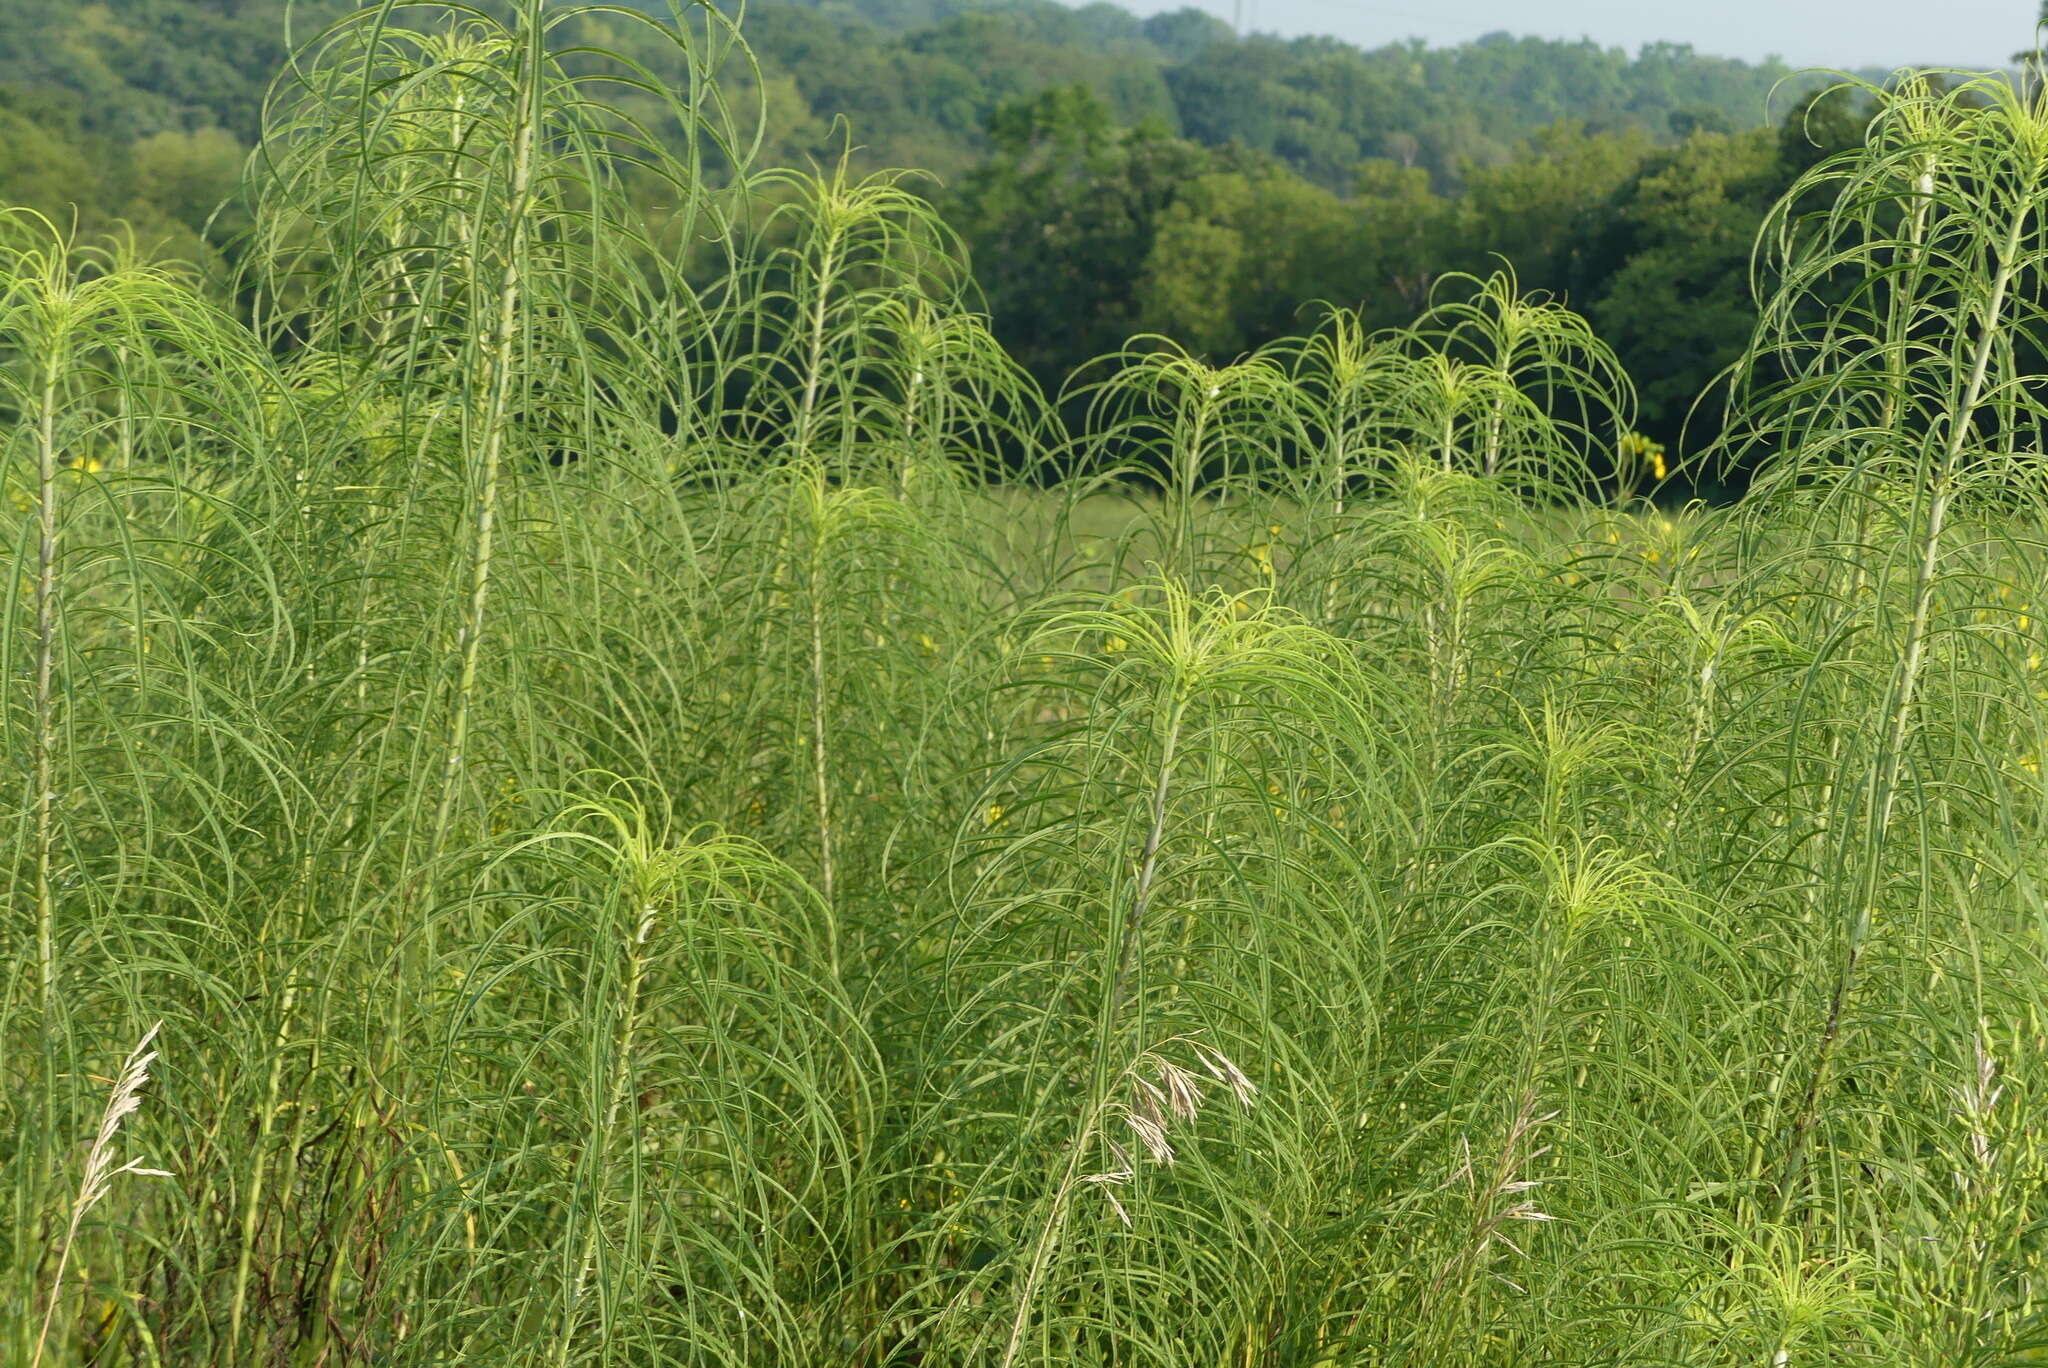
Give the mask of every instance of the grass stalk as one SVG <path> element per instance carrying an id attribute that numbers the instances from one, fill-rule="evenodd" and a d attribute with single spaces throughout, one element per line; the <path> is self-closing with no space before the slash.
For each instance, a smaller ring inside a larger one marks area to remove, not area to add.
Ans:
<path id="1" fill-rule="evenodd" d="M 1978 330 L 1964 391 L 1948 418 L 1949 430 L 1926 489 L 1928 503 L 1915 561 L 1906 628 L 1890 689 L 1891 699 L 1869 786 L 1868 817 L 1851 923 L 1831 989 L 1815 1060 L 1800 1098 L 1780 1168 L 1779 1220 L 1792 1202 L 1794 1180 L 1816 1118 L 1819 1099 L 1840 1036 L 1842 1020 L 1872 921 L 1882 875 L 1881 853 L 1889 842 L 1900 777 L 1915 721 L 1915 708 L 1939 580 L 1939 568 L 1956 479 L 1983 396 L 1991 360 L 2000 336 L 2004 306 L 2033 206 L 2028 199 L 2013 215 L 1997 255 L 1998 263 L 1977 320 Z"/>
<path id="2" fill-rule="evenodd" d="M 55 948 L 55 901 L 53 885 L 55 779 L 53 768 L 58 744 L 53 674 L 58 645 L 58 493 L 59 455 L 56 439 L 57 394 L 63 344 L 62 336 L 52 339 L 52 353 L 43 359 L 43 378 L 36 417 L 36 566 L 34 586 L 35 651 L 31 765 L 33 780 L 37 970 L 46 1020 L 54 1020 L 57 1004 L 58 969 Z"/>
<path id="3" fill-rule="evenodd" d="M 439 857 L 447 835 L 465 761 L 488 606 L 495 545 L 496 518 L 521 317 L 523 265 L 532 209 L 533 174 L 543 76 L 539 15 L 527 14 L 519 109 L 514 125 L 506 223 L 505 259 L 499 277 L 486 353 L 486 397 L 480 423 L 482 438 L 463 619 L 456 642 L 459 667 L 426 861 L 431 866 Z"/>

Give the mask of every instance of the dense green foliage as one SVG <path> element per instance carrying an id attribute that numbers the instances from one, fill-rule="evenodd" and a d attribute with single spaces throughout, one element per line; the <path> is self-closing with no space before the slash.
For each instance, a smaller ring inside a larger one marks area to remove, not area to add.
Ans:
<path id="1" fill-rule="evenodd" d="M 750 44 L 760 62 L 759 93 L 772 112 L 768 160 L 793 164 L 834 160 L 842 147 L 834 122 L 847 119 L 878 165 L 912 165 L 949 176 L 974 166 L 990 148 L 983 128 L 1001 106 L 1044 90 L 1081 84 L 1103 101 L 1121 126 L 1150 121 L 1208 147 L 1238 144 L 1269 155 L 1326 189 L 1347 190 L 1358 162 L 1380 156 L 1429 169 L 1441 187 L 1458 183 L 1466 168 L 1516 157 L 1528 130 L 1570 118 L 1602 131 L 1638 126 L 1659 138 L 1696 129 L 1758 127 L 1775 89 L 1791 74 L 1781 65 L 1714 58 L 1668 44 L 1630 55 L 1594 44 L 1511 38 L 1504 33 L 1447 49 L 1404 43 L 1369 52 L 1326 39 L 1237 38 L 1224 24 L 1192 9 L 1140 20 L 1107 3 L 1076 9 L 1050 0 L 769 0 L 746 8 Z M 39 118 L 123 145 L 154 134 L 220 128 L 247 146 L 259 126 L 264 89 L 286 56 L 289 23 L 303 42 L 339 13 L 337 0 L 16 0 L 0 16 L 0 88 Z M 628 24 L 593 16 L 588 22 L 636 60 L 662 60 Z M 756 84 L 754 75 L 734 73 L 735 93 Z M 661 13 L 662 0 L 637 0 L 638 7 Z"/>
<path id="2" fill-rule="evenodd" d="M 1356 306 L 1371 326 L 1408 325 L 1428 304 L 1432 283 L 1445 274 L 1489 272 L 1502 258 L 1513 261 L 1526 285 L 1569 299 L 1595 321 L 1643 383 L 1641 426 L 1671 448 L 1706 449 L 1719 433 L 1719 409 L 1693 405 L 1740 355 L 1757 317 L 1749 279 L 1751 248 L 1766 211 L 1807 167 L 1859 143 L 1865 112 L 1848 93 L 1795 109 L 1780 129 L 1696 133 L 1674 147 L 1660 147 L 1638 132 L 1595 135 L 1565 124 L 1536 135 L 1521 159 L 1469 171 L 1461 194 L 1438 194 L 1424 171 L 1381 160 L 1360 165 L 1353 194 L 1341 198 L 1238 146 L 1211 149 L 1155 131 L 1114 128 L 1103 105 L 1073 87 L 1006 109 L 994 122 L 996 154 L 939 202 L 971 245 L 998 336 L 1043 384 L 1056 388 L 1075 364 L 1141 332 L 1171 335 L 1207 356 L 1229 359 L 1304 330 L 1313 319 L 1305 300 Z"/>
<path id="3" fill-rule="evenodd" d="M 748 32 L 769 80 L 786 82 L 791 101 L 812 117 L 775 132 L 777 155 L 825 159 L 835 148 L 819 137 L 828 121 L 841 116 L 886 159 L 950 175 L 973 164 L 988 149 L 980 131 L 1003 105 L 1046 89 L 1079 84 L 1095 95 L 1120 126 L 1147 122 L 1206 147 L 1239 146 L 1265 154 L 1325 189 L 1347 191 L 1360 161 L 1381 157 L 1428 170 L 1442 188 L 1461 182 L 1468 166 L 1496 164 L 1519 155 L 1529 130 L 1570 119 L 1602 132 L 1637 127 L 1660 139 L 1695 130 L 1750 128 L 1766 122 L 1772 94 L 1793 74 L 1776 62 L 1752 64 L 1706 56 L 1681 45 L 1651 45 L 1635 56 L 1599 45 L 1496 35 L 1434 50 L 1417 41 L 1366 51 L 1332 39 L 1239 38 L 1222 22 L 1191 8 L 1140 20 L 1109 3 L 1073 8 L 1048 0 L 950 0 L 942 5 L 875 0 L 774 3 L 748 8 Z"/>
<path id="4" fill-rule="evenodd" d="M 1741 274 L 1762 211 L 1820 151 L 1762 131 L 1813 79 L 1664 46 L 1636 54 L 1498 35 L 1450 49 L 1403 44 L 1368 52 L 1325 40 L 1238 39 L 1221 23 L 1189 10 L 1141 21 L 1107 4 L 1074 9 L 1049 0 L 765 0 L 747 11 L 757 65 L 726 73 L 728 95 L 764 140 L 756 164 L 809 165 L 913 166 L 935 174 L 908 185 L 937 202 L 972 251 L 999 337 L 1043 385 L 1056 389 L 1077 366 L 1136 332 L 1166 332 L 1220 361 L 1305 328 L 1305 299 L 1359 307 L 1379 326 L 1412 322 L 1437 275 L 1491 270 L 1495 254 L 1516 261 L 1529 287 L 1562 292 L 1599 321 L 1644 383 L 1643 427 L 1671 448 L 1705 446 L 1717 425 L 1685 429 L 1692 401 L 1738 355 L 1752 320 Z M 98 231 L 126 221 L 144 245 L 181 259 L 235 258 L 247 214 L 229 199 L 287 37 L 283 0 L 111 0 L 84 6 L 25 0 L 0 11 L 0 197 Z M 675 79 L 667 57 L 614 14 L 580 19 L 581 37 Z M 302 0 L 288 12 L 302 39 L 335 17 L 334 0 Z"/>
<path id="5" fill-rule="evenodd" d="M 1596 327 L 1503 269 L 1436 279 L 1398 330 L 1340 308 L 1228 365 L 1151 337 L 1098 357 L 1055 405 L 995 340 L 947 224 L 899 175 L 750 164 L 762 112 L 740 35 L 714 11 L 663 20 L 522 0 L 493 14 L 435 4 L 370 7 L 300 50 L 268 108 L 228 287 L 18 208 L 0 214 L 0 1282 L 0 1358 L 42 1365 L 1391 1365 L 2023 1365 L 2048 1354 L 2044 1276 L 2048 670 L 2045 408 L 2031 339 L 2048 323 L 2048 94 L 1998 78 L 1860 92 L 1867 120 L 1763 209 L 1760 318 L 1737 361 L 1719 458 L 1758 472 L 1734 507 L 1659 512 L 1672 470 L 1633 433 L 1638 388 Z M 1785 155 L 1771 137 L 1711 134 L 1615 176 L 1648 202 Z M 1104 139 L 1071 151 L 1137 180 L 1161 149 Z M 600 25 L 668 76 L 581 44 Z"/>
<path id="6" fill-rule="evenodd" d="M 1237 38 L 1221 21 L 1191 9 L 1140 20 L 1109 3 L 1072 8 L 1051 0 L 771 0 L 748 7 L 748 29 L 773 115 L 770 161 L 834 160 L 840 146 L 832 125 L 844 116 L 884 166 L 918 166 L 948 175 L 969 168 L 988 150 L 982 126 L 1004 103 L 1072 83 L 1093 89 L 1123 126 L 1151 120 L 1210 148 L 1240 142 L 1337 191 L 1365 158 L 1395 158 L 1454 183 L 1466 165 L 1509 161 L 1531 128 L 1576 118 L 1599 130 L 1641 126 L 1656 132 L 1757 127 L 1786 67 L 1711 57 L 1669 44 L 1633 55 L 1595 45 L 1494 36 L 1441 50 L 1410 42 L 1368 52 L 1330 39 Z M 285 58 L 287 13 L 303 42 L 339 13 L 333 0 L 14 0 L 0 17 L 0 86 L 92 134 L 125 142 L 160 133 L 217 127 L 248 144 L 260 122 L 263 88 Z M 596 20 L 633 58 L 658 55 L 628 28 Z M 639 0 L 639 8 L 663 12 L 660 0 Z"/>

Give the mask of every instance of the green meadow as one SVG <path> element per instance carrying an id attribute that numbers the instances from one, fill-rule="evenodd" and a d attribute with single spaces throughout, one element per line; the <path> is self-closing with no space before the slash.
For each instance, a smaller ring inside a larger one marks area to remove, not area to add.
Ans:
<path id="1" fill-rule="evenodd" d="M 1717 443 L 1680 461 L 1636 434 L 1633 383 L 1581 316 L 1499 272 L 1441 279 L 1416 325 L 1384 333 L 1327 307 L 1303 336 L 1226 362 L 1144 336 L 1045 395 L 993 339 L 958 242 L 900 176 L 761 169 L 743 26 L 720 13 L 520 1 L 495 8 L 378 3 L 316 37 L 280 72 L 242 194 L 249 228 L 214 279 L 16 209 L 0 231 L 0 1362 L 27 1365 L 657 1365 L 868 1368 L 2004 1365 L 2048 1362 L 2048 790 L 2048 457 L 2048 95 L 2005 75 L 1873 88 L 1863 144 L 1805 172 L 1756 239 L 1754 341 L 1715 390 Z M 1711 509 L 1675 493 L 1729 471 L 1747 493 Z"/>

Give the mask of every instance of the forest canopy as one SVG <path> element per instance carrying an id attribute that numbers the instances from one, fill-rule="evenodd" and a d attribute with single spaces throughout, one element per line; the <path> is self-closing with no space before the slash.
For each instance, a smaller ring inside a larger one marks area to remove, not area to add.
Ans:
<path id="1" fill-rule="evenodd" d="M 1087 361 L 1139 334 L 1166 334 L 1219 361 L 1305 329 L 1313 300 L 1356 309 L 1377 325 L 1411 322 L 1439 277 L 1513 262 L 1525 287 L 1554 293 L 1588 316 L 1639 379 L 1643 430 L 1668 447 L 1699 447 L 1716 429 L 1701 392 L 1740 352 L 1754 320 L 1747 261 L 1763 211 L 1804 168 L 1861 136 L 1852 110 L 1816 120 L 1805 104 L 1828 78 L 1657 43 L 1637 52 L 1499 33 L 1447 48 L 1411 41 L 1368 51 L 1328 38 L 1245 37 L 1193 8 L 1141 19 L 1108 3 L 1073 8 L 1047 0 L 763 0 L 744 9 L 752 63 L 724 74 L 734 108 L 761 110 L 759 165 L 919 168 L 909 187 L 934 202 L 967 246 L 998 337 L 1049 391 Z M 271 80 L 290 48 L 336 16 L 334 0 L 18 0 L 0 9 L 0 199 L 75 220 L 88 235 L 127 225 L 147 250 L 218 265 L 231 261 L 246 215 L 233 201 Z M 630 24 L 593 36 L 631 47 Z"/>

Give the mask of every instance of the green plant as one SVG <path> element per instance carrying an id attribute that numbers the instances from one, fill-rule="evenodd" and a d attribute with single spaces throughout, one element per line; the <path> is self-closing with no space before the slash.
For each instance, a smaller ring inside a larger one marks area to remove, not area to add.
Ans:
<path id="1" fill-rule="evenodd" d="M 1728 454 L 1768 453 L 1757 488 L 1735 508 L 1653 508 L 1601 464 L 1627 440 L 1632 389 L 1584 321 L 1499 274 L 1445 281 L 1421 326 L 1377 335 L 1341 309 L 1305 340 L 1217 366 L 1145 337 L 1076 378 L 1061 419 L 993 342 L 957 243 L 903 176 L 758 174 L 718 80 L 761 94 L 726 13 L 373 4 L 310 44 L 273 97 L 233 304 L 211 304 L 183 273 L 14 212 L 0 222 L 0 642 L 9 769 L 0 1059 L 0 1354 L 25 1363 L 1147 1365 L 2023 1364 L 2048 1341 L 2041 1145 L 2048 644 L 2037 384 L 2048 141 L 2038 95 L 1998 79 L 1876 90 L 1871 139 L 1795 185 L 1760 244 L 1761 325 L 1734 387 Z M 178 1046 L 110 1081 L 91 1073 L 154 1023 Z M 177 1179 L 111 1186 L 113 1130 Z M 642 65 L 607 40 L 629 24 L 666 56 Z"/>

